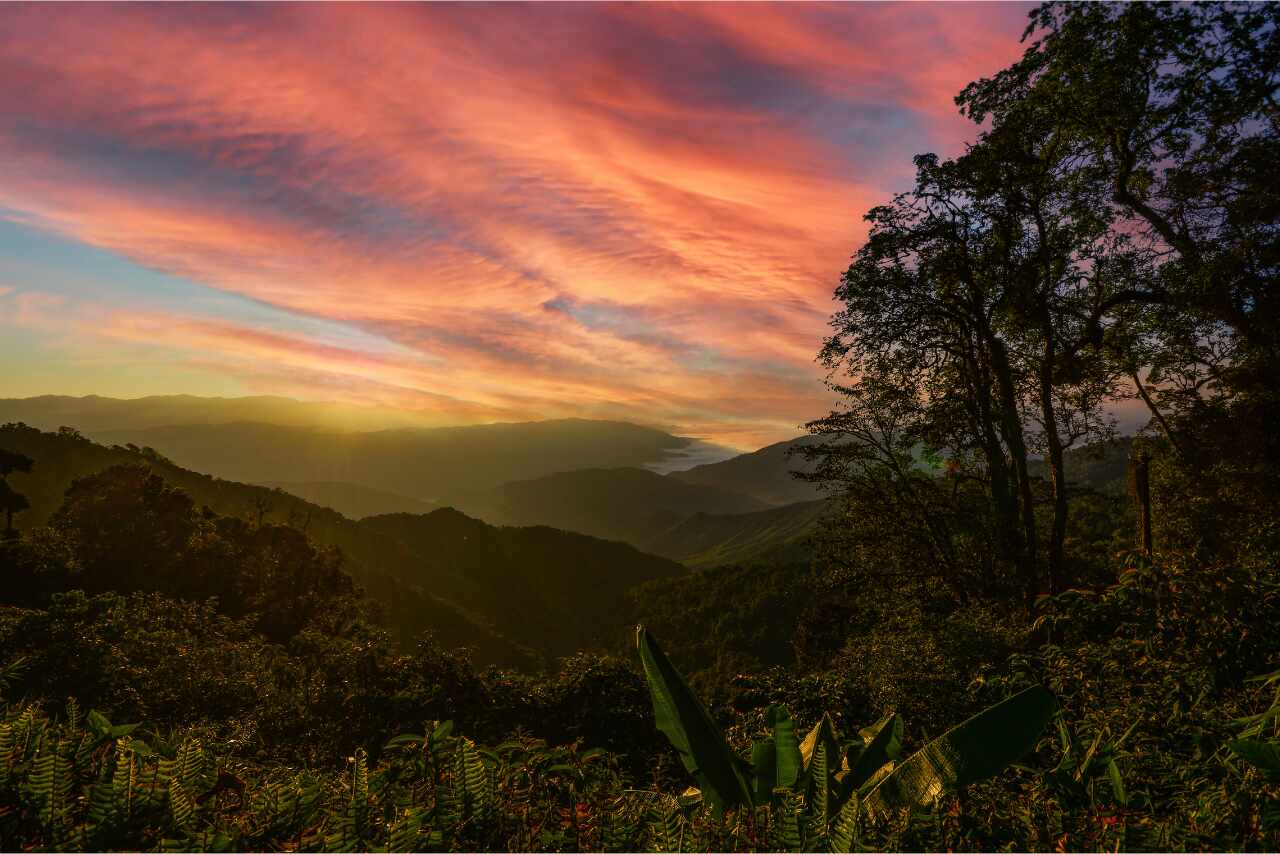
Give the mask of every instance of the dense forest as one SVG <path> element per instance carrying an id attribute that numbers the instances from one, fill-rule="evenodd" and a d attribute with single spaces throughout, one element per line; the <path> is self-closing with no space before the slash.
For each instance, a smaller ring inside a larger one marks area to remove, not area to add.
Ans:
<path id="1" fill-rule="evenodd" d="M 916 156 L 916 184 L 866 214 L 871 232 L 839 280 L 829 339 L 815 343 L 839 406 L 811 420 L 806 438 L 676 473 L 657 470 L 688 441 L 636 425 L 583 422 L 339 433 L 308 428 L 282 403 L 11 401 L 0 437 L 0 850 L 1275 850 L 1280 847 L 1280 187 L 1280 5 L 1047 4 L 1033 12 L 1022 59 L 956 96 L 977 140 L 957 157 Z M 1148 426 L 1120 436 L 1115 411 L 1123 402 L 1142 406 Z"/>

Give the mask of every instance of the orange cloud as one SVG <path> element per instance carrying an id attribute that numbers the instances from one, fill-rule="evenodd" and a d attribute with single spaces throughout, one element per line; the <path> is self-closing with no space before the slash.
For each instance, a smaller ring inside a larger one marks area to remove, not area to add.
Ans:
<path id="1" fill-rule="evenodd" d="M 117 254 L 140 265 L 294 314 L 360 329 L 364 346 L 342 348 L 226 318 L 121 309 L 107 292 L 79 296 L 110 313 L 89 335 L 155 342 L 271 390 L 311 388 L 469 419 L 595 414 L 655 421 L 725 439 L 778 439 L 827 407 L 814 364 L 837 277 L 862 235 L 861 213 L 888 195 L 918 149 L 958 146 L 963 136 L 949 99 L 969 79 L 993 71 L 1015 55 L 1023 8 L 962 5 L 428 6 L 6 6 L 0 14 L 0 216 Z"/>

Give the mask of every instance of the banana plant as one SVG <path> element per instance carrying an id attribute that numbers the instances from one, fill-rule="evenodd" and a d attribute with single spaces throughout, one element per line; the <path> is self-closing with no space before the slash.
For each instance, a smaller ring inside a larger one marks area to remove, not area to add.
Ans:
<path id="1" fill-rule="evenodd" d="M 720 729 L 684 679 L 643 626 L 637 627 L 637 646 L 650 690 L 656 724 L 675 748 L 687 770 L 697 779 L 706 800 L 718 810 L 753 805 L 754 799 L 744 774 L 745 764 L 728 745 Z"/>
<path id="2" fill-rule="evenodd" d="M 945 792 L 954 791 L 997 774 L 1034 748 L 1057 706 L 1055 697 L 1037 684 L 977 714 L 929 743 L 885 776 L 864 799 L 863 806 L 871 817 L 883 817 L 903 808 L 926 805 Z"/>
<path id="3" fill-rule="evenodd" d="M 700 787 L 702 797 L 717 810 L 804 801 L 807 820 L 824 826 L 833 819 L 832 832 L 843 838 L 860 812 L 880 818 L 900 808 L 927 804 L 945 791 L 953 791 L 1000 772 L 1034 747 L 1056 707 L 1056 699 L 1044 688 L 1037 685 L 985 710 L 931 742 L 905 761 L 901 761 L 903 721 L 892 714 L 843 742 L 830 715 L 824 715 L 803 740 L 798 741 L 794 721 L 784 706 L 770 706 L 764 718 L 772 733 L 753 745 L 751 764 L 738 757 L 690 686 L 643 626 L 637 627 L 637 646 L 651 693 L 657 727 L 665 734 Z"/>

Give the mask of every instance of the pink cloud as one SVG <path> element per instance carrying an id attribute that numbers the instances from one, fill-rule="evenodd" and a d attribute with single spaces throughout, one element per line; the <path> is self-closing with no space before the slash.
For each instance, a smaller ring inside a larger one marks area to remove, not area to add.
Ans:
<path id="1" fill-rule="evenodd" d="M 0 209 L 13 218 L 195 282 L 301 315 L 346 323 L 389 342 L 377 352 L 344 349 L 230 322 L 117 312 L 97 335 L 154 340 L 275 389 L 318 385 L 346 397 L 370 396 L 468 418 L 622 413 L 719 436 L 780 437 L 827 406 L 814 365 L 837 277 L 864 233 L 860 215 L 893 188 L 875 164 L 892 161 L 905 171 L 916 149 L 963 139 L 949 99 L 969 79 L 993 71 L 1015 55 L 1022 8 L 962 5 L 477 7 L 335 6 L 225 6 L 5 7 L 0 24 Z M 845 141 L 842 122 L 866 127 L 872 141 Z"/>

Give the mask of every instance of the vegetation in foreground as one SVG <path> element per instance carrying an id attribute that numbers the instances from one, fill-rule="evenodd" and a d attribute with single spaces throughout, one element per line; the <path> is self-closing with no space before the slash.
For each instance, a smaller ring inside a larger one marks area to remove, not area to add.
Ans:
<path id="1" fill-rule="evenodd" d="M 807 477 L 834 490 L 837 504 L 813 560 L 796 565 L 683 574 L 625 590 L 643 624 L 635 652 L 576 655 L 539 674 L 480 668 L 426 635 L 411 649 L 384 631 L 378 603 L 402 594 L 448 618 L 432 590 L 396 577 L 366 599 L 337 551 L 312 542 L 305 526 L 204 509 L 136 458 L 78 479 L 40 527 L 13 527 L 31 503 L 9 478 L 59 461 L 1 452 L 3 605 L 0 609 L 0 845 L 7 849 L 691 849 L 1274 850 L 1280 847 L 1280 547 L 1276 243 L 1280 11 L 1273 5 L 1155 6 L 1044 6 L 1032 15 L 1037 39 L 1017 65 L 962 92 L 965 113 L 991 125 L 961 159 L 918 158 L 918 186 L 870 214 L 873 234 L 842 280 L 833 335 L 822 352 L 844 406 L 815 424 Z M 1106 405 L 1128 393 L 1151 411 L 1151 428 L 1129 443 L 1130 499 L 1073 482 L 1073 451 L 1111 439 Z M 557 606 L 601 618 L 600 606 L 566 584 Z"/>

